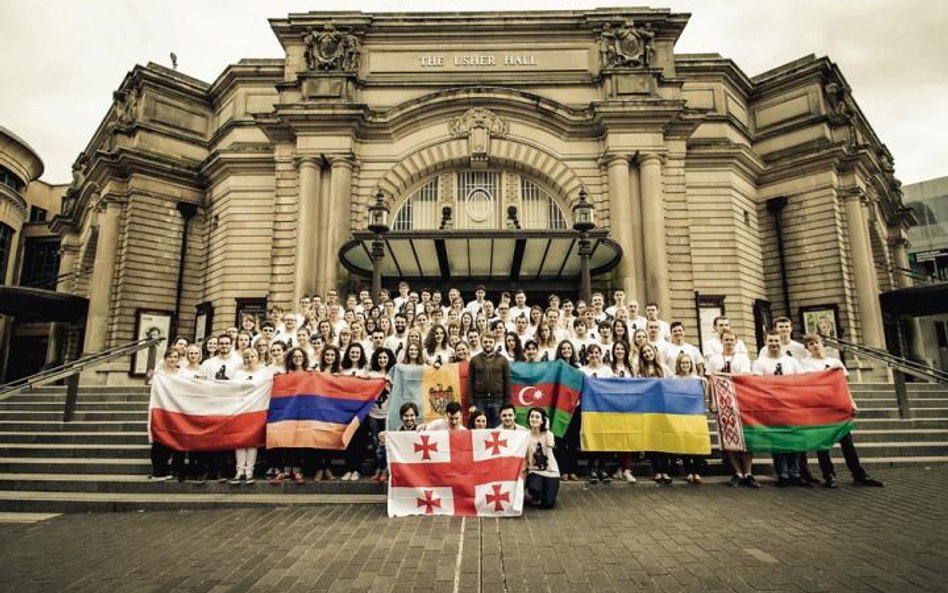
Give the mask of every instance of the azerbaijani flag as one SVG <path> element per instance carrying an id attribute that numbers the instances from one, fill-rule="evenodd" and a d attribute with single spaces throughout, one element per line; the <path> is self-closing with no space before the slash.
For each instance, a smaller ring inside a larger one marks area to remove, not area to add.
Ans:
<path id="1" fill-rule="evenodd" d="M 436 419 L 444 417 L 447 403 L 453 401 L 461 402 L 463 418 L 467 419 L 468 397 L 468 362 L 445 364 L 438 368 L 426 365 L 411 365 L 399 364 L 395 366 L 392 375 L 392 387 L 389 397 L 389 414 L 387 426 L 395 428 L 401 425 L 399 410 L 402 405 L 411 401 L 417 405 L 420 414 L 418 424 L 426 424 Z"/>
<path id="2" fill-rule="evenodd" d="M 560 360 L 548 362 L 511 362 L 511 401 L 516 408 L 516 422 L 527 427 L 527 413 L 532 406 L 546 408 L 550 423 L 550 429 L 556 437 L 562 437 L 566 432 L 583 388 L 583 373 Z"/>
<path id="3" fill-rule="evenodd" d="M 830 448 L 854 428 L 853 416 L 854 406 L 843 371 L 836 369 L 827 371 L 780 376 L 714 375 L 711 380 L 718 411 L 718 429 L 721 448 L 726 451 L 738 451 L 784 453 L 823 450 Z"/>
<path id="4" fill-rule="evenodd" d="M 672 379 L 604 378 L 586 377 L 582 392 L 582 448 L 586 451 L 652 451 L 693 455 L 708 455 L 711 449 L 710 434 L 705 409 L 703 384 L 700 379 Z"/>
<path id="5" fill-rule="evenodd" d="M 266 444 L 268 448 L 294 447 L 344 450 L 385 387 L 385 379 L 368 379 L 308 372 L 277 375 L 274 379 L 269 411 L 266 421 Z"/>
<path id="6" fill-rule="evenodd" d="M 160 373 L 153 375 L 149 408 L 149 442 L 158 442 L 176 451 L 223 451 L 262 446 L 265 441 L 266 420 L 271 384 L 270 380 L 257 382 L 213 381 Z"/>

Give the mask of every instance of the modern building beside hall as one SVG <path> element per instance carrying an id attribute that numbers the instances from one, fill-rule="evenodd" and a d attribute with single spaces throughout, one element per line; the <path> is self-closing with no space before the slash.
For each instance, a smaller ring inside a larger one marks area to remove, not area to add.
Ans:
<path id="1" fill-rule="evenodd" d="M 937 287 L 948 282 L 948 176 L 903 186 L 905 204 L 914 210 L 918 224 L 909 230 L 909 261 L 915 284 L 923 286 Z M 917 358 L 943 370 L 948 370 L 948 306 L 943 299 L 931 298 L 931 309 L 921 312 L 917 320 L 919 336 L 917 342 Z"/>
<path id="2" fill-rule="evenodd" d="M 661 8 L 494 13 L 412 13 L 309 12 L 269 21 L 286 54 L 280 59 L 244 59 L 226 68 L 215 81 L 202 81 L 157 64 L 133 67 L 115 93 L 98 128 L 74 164 L 74 178 L 49 226 L 61 243 L 57 291 L 89 300 L 85 325 L 53 328 L 50 361 L 125 343 L 139 335 L 143 315 L 172 320 L 170 330 L 197 339 L 235 324 L 240 310 L 263 311 L 268 303 L 291 308 L 303 294 L 353 290 L 370 284 L 374 235 L 367 228 L 367 211 L 380 193 L 392 212 L 380 263 L 384 287 L 405 279 L 415 288 L 459 286 L 467 299 L 476 284 L 484 284 L 494 300 L 502 289 L 525 288 L 531 302 L 543 303 L 550 292 L 576 296 L 581 266 L 572 215 L 582 191 L 596 210 L 589 257 L 594 290 L 624 289 L 629 298 L 659 303 L 662 319 L 684 321 L 693 342 L 708 336 L 711 318 L 724 312 L 749 347 L 760 342 L 773 317 L 788 314 L 800 327 L 818 317 L 830 318 L 838 337 L 877 348 L 888 346 L 879 293 L 907 286 L 906 233 L 915 218 L 903 205 L 891 155 L 861 111 L 842 72 L 830 59 L 807 56 L 752 77 L 723 55 L 675 53 L 675 45 L 690 17 Z M 128 360 L 101 366 L 86 379 L 112 383 L 134 382 Z M 18 175 L 24 184 L 37 178 L 39 164 Z"/>

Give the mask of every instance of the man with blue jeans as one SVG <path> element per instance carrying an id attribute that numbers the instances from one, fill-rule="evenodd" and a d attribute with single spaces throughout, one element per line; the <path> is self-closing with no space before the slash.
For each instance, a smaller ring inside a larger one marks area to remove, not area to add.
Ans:
<path id="1" fill-rule="evenodd" d="M 759 375 L 779 375 L 798 374 L 803 372 L 802 366 L 795 358 L 784 352 L 780 334 L 776 331 L 767 331 L 766 340 L 766 345 L 759 358 L 753 363 L 752 368 L 753 373 Z M 799 464 L 800 452 L 772 453 L 775 471 L 778 477 L 777 486 L 782 487 L 793 485 L 808 487 L 813 485 L 801 478 Z"/>
<path id="2" fill-rule="evenodd" d="M 511 378 L 510 366 L 507 359 L 496 352 L 494 335 L 486 333 L 481 339 L 482 351 L 472 358 L 469 364 L 469 391 L 474 406 L 486 414 L 488 426 L 494 427 L 501 423 L 500 415 L 501 408 L 508 400 Z"/>

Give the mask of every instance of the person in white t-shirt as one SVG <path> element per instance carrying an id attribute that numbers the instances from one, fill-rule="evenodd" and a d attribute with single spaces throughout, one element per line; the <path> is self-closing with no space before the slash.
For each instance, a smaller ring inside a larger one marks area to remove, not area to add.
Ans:
<path id="1" fill-rule="evenodd" d="M 510 318 L 515 320 L 522 314 L 526 319 L 529 315 L 530 308 L 527 304 L 525 292 L 521 289 L 516 291 L 514 295 L 514 305 L 510 307 Z"/>
<path id="2" fill-rule="evenodd" d="M 799 342 L 792 340 L 791 336 L 792 332 L 792 321 L 786 317 L 778 317 L 774 322 L 775 331 L 779 335 L 780 341 L 781 352 L 794 358 L 799 362 L 807 356 L 807 352 L 803 345 Z M 765 345 L 759 352 L 758 358 L 763 357 L 768 347 Z"/>
<path id="3" fill-rule="evenodd" d="M 834 369 L 842 369 L 848 377 L 848 371 L 839 359 L 828 356 L 820 335 L 812 333 L 804 336 L 803 343 L 810 355 L 800 362 L 805 372 L 817 372 Z M 882 487 L 884 483 L 871 477 L 861 465 L 851 432 L 840 440 L 840 445 L 847 467 L 852 475 L 855 484 L 863 486 Z M 823 476 L 823 486 L 830 488 L 837 488 L 837 482 L 830 450 L 817 451 L 819 463 Z M 801 469 L 806 466 L 806 452 L 800 459 Z M 853 408 L 855 414 L 857 409 L 854 401 Z"/>
<path id="4" fill-rule="evenodd" d="M 534 407 L 528 413 L 528 422 L 531 432 L 530 444 L 527 452 L 525 490 L 529 498 L 529 504 L 542 509 L 551 509 L 555 506 L 560 480 L 559 468 L 554 454 L 555 440 L 548 428 L 548 424 L 546 412 L 544 408 Z"/>
<path id="5" fill-rule="evenodd" d="M 462 411 L 461 404 L 456 401 L 447 402 L 446 409 L 446 416 L 430 422 L 426 425 L 419 426 L 420 430 L 428 431 L 447 430 L 468 430 L 464 425 L 462 419 Z"/>
<path id="6" fill-rule="evenodd" d="M 684 341 L 685 331 L 683 324 L 679 321 L 673 321 L 670 326 L 671 337 L 669 341 L 664 344 L 663 355 L 667 365 L 671 367 L 675 364 L 678 358 L 681 354 L 685 354 L 691 358 L 692 364 L 698 375 L 704 375 L 704 361 L 700 351 L 697 347 Z"/>
<path id="7" fill-rule="evenodd" d="M 669 344 L 661 334 L 661 326 L 659 320 L 649 320 L 646 325 L 646 330 L 648 341 L 654 348 L 658 357 L 659 362 L 665 366 L 669 366 L 664 354 L 666 348 Z"/>
<path id="8" fill-rule="evenodd" d="M 715 318 L 713 322 L 714 333 L 703 344 L 705 357 L 707 358 L 714 354 L 719 353 L 723 350 L 722 339 L 723 333 L 731 330 L 729 318 L 723 315 Z M 738 339 L 735 345 L 734 351 L 738 353 L 749 355 L 749 352 L 744 342 Z"/>
<path id="9" fill-rule="evenodd" d="M 586 347 L 585 352 L 587 363 L 580 369 L 587 377 L 610 378 L 615 376 L 611 367 L 602 363 L 602 349 L 598 343 L 589 343 Z M 608 467 L 608 463 L 612 455 L 611 453 L 594 452 L 588 453 L 590 465 L 589 483 L 595 483 L 601 481 L 605 483 L 612 481 L 613 468 Z"/>
<path id="10" fill-rule="evenodd" d="M 483 310 L 486 293 L 486 288 L 482 285 L 478 285 L 475 289 L 475 299 L 467 303 L 465 309 L 475 316 Z"/>
<path id="11" fill-rule="evenodd" d="M 753 363 L 752 367 L 754 374 L 775 376 L 782 375 L 798 374 L 804 372 L 798 360 L 784 351 L 784 347 L 781 341 L 781 335 L 777 331 L 771 330 L 766 333 L 766 348 L 763 354 Z M 800 452 L 792 452 L 788 453 L 772 453 L 774 467 L 778 477 L 777 486 L 782 487 L 793 485 L 810 487 L 810 483 L 802 479 L 799 464 Z"/>
<path id="12" fill-rule="evenodd" d="M 638 300 L 631 300 L 627 307 L 627 315 L 626 320 L 630 336 L 638 329 L 645 330 L 648 319 L 645 317 L 640 315 L 640 306 Z"/>
<path id="13" fill-rule="evenodd" d="M 625 292 L 621 289 L 616 289 L 613 293 L 613 304 L 606 308 L 605 312 L 609 317 L 616 318 L 616 311 L 619 309 L 626 309 L 627 306 L 625 302 Z"/>
<path id="14" fill-rule="evenodd" d="M 242 367 L 234 373 L 233 381 L 238 382 L 265 382 L 271 379 L 272 375 L 268 368 L 261 363 L 255 349 L 247 348 L 242 351 Z M 254 470 L 257 454 L 257 447 L 235 449 L 236 465 L 236 473 L 234 478 L 228 481 L 232 484 L 250 484 L 254 482 Z"/>
<path id="15" fill-rule="evenodd" d="M 525 427 L 516 423 L 516 410 L 514 405 L 508 402 L 502 405 L 500 409 L 500 424 L 495 428 L 505 430 L 529 430 Z"/>
<path id="16" fill-rule="evenodd" d="M 734 332 L 727 330 L 721 335 L 722 351 L 711 355 L 706 359 L 705 371 L 708 376 L 716 373 L 731 374 L 752 374 L 752 364 L 747 354 L 736 352 L 737 337 Z M 753 460 L 753 452 L 727 452 L 727 457 L 731 464 L 733 472 L 730 482 L 731 487 L 743 486 L 758 489 L 760 485 L 752 474 Z M 716 411 L 715 403 L 712 397 L 712 411 Z"/>
<path id="17" fill-rule="evenodd" d="M 218 351 L 216 355 L 206 360 L 202 364 L 202 378 L 206 379 L 231 380 L 236 372 L 243 366 L 242 358 L 233 356 L 232 351 L 233 343 L 231 337 L 226 334 L 221 334 L 218 338 Z"/>
<path id="18" fill-rule="evenodd" d="M 657 304 L 653 302 L 647 303 L 645 308 L 647 321 L 658 321 L 661 339 L 662 338 L 666 340 L 670 337 L 670 329 L 669 324 L 658 317 L 659 313 L 659 309 Z"/>

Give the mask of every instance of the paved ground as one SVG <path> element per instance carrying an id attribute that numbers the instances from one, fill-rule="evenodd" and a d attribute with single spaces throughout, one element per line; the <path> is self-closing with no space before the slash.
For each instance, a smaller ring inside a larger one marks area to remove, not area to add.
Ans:
<path id="1" fill-rule="evenodd" d="M 844 482 L 839 490 L 730 489 L 722 485 L 659 487 L 643 483 L 632 487 L 622 484 L 562 490 L 559 508 L 546 512 L 528 510 L 523 518 L 502 520 L 432 518 L 388 519 L 382 505 L 339 505 L 320 507 L 207 511 L 62 515 L 38 523 L 0 523 L 0 591 L 236 592 L 241 591 L 437 591 L 536 592 L 634 591 L 689 592 L 720 591 L 948 591 L 948 466 L 922 470 L 891 470 L 874 472 L 888 483 L 885 489 L 856 488 Z"/>

